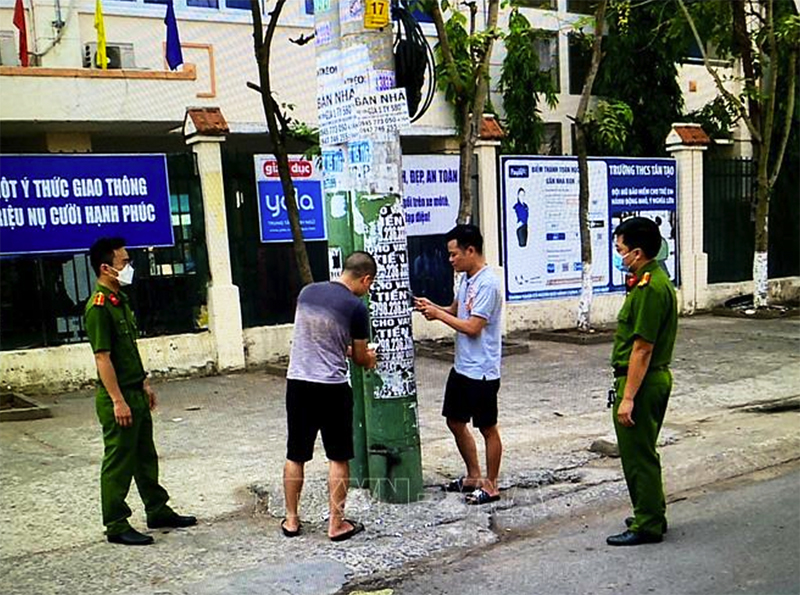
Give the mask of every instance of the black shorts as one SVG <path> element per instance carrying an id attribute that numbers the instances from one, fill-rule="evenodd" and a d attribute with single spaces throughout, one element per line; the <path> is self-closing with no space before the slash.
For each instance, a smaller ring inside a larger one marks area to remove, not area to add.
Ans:
<path id="1" fill-rule="evenodd" d="M 452 368 L 446 384 L 442 414 L 446 418 L 466 423 L 472 420 L 473 426 L 479 428 L 488 428 L 497 424 L 498 411 L 497 400 L 500 384 L 500 379 L 488 380 L 475 380 L 458 373 Z"/>
<path id="2" fill-rule="evenodd" d="M 288 433 L 287 446 L 287 459 L 299 463 L 306 462 L 312 459 L 317 433 L 321 431 L 323 444 L 327 458 L 333 461 L 347 461 L 354 457 L 352 422 L 353 410 L 353 397 L 351 387 L 347 384 L 326 384 L 287 379 L 286 402 Z"/>

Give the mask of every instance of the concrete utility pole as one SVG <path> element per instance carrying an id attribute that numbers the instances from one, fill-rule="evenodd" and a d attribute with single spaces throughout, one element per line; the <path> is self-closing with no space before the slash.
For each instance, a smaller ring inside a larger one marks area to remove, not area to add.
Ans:
<path id="1" fill-rule="evenodd" d="M 354 367 L 351 372 L 355 402 L 354 421 L 356 456 L 350 467 L 355 485 L 367 484 L 378 499 L 393 502 L 411 502 L 422 492 L 422 477 L 411 318 L 411 305 L 407 242 L 401 192 L 401 152 L 399 130 L 409 123 L 404 89 L 395 89 L 393 43 L 388 0 L 315 0 L 315 39 L 317 51 L 317 91 L 331 279 L 341 275 L 343 261 L 352 250 L 365 250 L 373 255 L 378 263 L 378 274 L 368 301 L 374 342 L 378 343 L 378 369 L 364 373 Z"/>

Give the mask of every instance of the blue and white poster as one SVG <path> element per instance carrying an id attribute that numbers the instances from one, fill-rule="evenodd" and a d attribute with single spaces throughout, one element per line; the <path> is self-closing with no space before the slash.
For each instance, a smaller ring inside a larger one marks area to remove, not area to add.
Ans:
<path id="1" fill-rule="evenodd" d="M 292 236 L 286 206 L 285 196 L 279 176 L 277 162 L 273 155 L 254 155 L 261 239 L 262 243 L 283 242 L 292 242 Z M 320 169 L 313 161 L 297 156 L 291 156 L 289 166 L 294 185 L 302 232 L 305 240 L 326 240 L 326 234 L 322 187 L 322 177 Z"/>
<path id="2" fill-rule="evenodd" d="M 165 155 L 109 155 L 91 154 L 49 155 L 0 155 L 0 254 L 11 255 L 86 251 L 98 237 L 122 236 L 130 248 L 173 246 L 174 242 L 166 161 Z"/>
<path id="3" fill-rule="evenodd" d="M 511 302 L 576 295 L 580 292 L 582 264 L 578 214 L 579 179 L 577 157 L 503 156 L 501 160 L 504 244 L 507 299 Z M 677 281 L 676 170 L 673 159 L 589 158 L 589 217 L 592 248 L 593 291 L 600 293 L 625 289 L 622 274 L 612 268 L 613 231 L 621 221 L 633 216 L 644 216 L 655 220 L 669 247 L 669 253 L 663 263 L 673 281 Z"/>

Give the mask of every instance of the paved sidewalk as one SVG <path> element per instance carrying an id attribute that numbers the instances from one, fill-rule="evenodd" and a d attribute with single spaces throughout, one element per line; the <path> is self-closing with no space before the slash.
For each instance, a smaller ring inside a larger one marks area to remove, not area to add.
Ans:
<path id="1" fill-rule="evenodd" d="M 333 545 L 325 538 L 326 468 L 320 447 L 308 467 L 301 509 L 307 535 L 287 541 L 277 527 L 283 512 L 281 474 L 285 450 L 284 380 L 259 372 L 157 383 L 160 404 L 154 419 L 163 480 L 178 511 L 199 516 L 199 527 L 167 533 L 155 530 L 156 544 L 142 549 L 106 544 L 100 523 L 98 474 L 103 445 L 89 390 L 55 398 L 53 419 L 3 423 L 0 427 L 0 564 L 4 592 L 43 595 L 53 593 L 335 593 L 348 579 L 394 568 L 453 547 L 473 547 L 589 507 L 623 502 L 626 497 L 618 462 L 587 451 L 593 440 L 614 434 L 604 400 L 609 383 L 608 360 L 611 345 L 580 346 L 532 341 L 530 354 L 505 357 L 500 402 L 500 425 L 505 448 L 502 472 L 503 499 L 495 505 L 468 508 L 456 494 L 443 494 L 438 485 L 463 473 L 455 447 L 440 415 L 441 395 L 449 364 L 420 358 L 416 368 L 426 497 L 412 505 L 390 505 L 373 501 L 365 490 L 350 491 L 347 514 L 364 522 L 368 531 L 348 542 Z M 755 321 L 710 317 L 682 318 L 674 365 L 675 388 L 662 437 L 662 452 L 669 493 L 799 457 L 798 412 L 784 403 L 800 394 L 800 320 Z M 783 399 L 784 411 L 752 413 L 745 405 Z M 130 499 L 135 527 L 145 530 L 143 510 L 134 486 Z"/>

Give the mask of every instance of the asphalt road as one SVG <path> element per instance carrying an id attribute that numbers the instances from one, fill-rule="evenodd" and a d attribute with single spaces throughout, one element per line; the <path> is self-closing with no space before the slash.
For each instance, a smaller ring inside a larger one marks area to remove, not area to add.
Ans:
<path id="1" fill-rule="evenodd" d="M 541 533 L 517 537 L 488 548 L 406 569 L 400 577 L 380 579 L 359 587 L 368 591 L 391 588 L 394 595 L 479 594 L 598 594 L 613 593 L 670 594 L 800 594 L 800 466 L 781 469 L 781 475 L 764 478 L 764 473 L 722 484 L 693 493 L 669 506 L 670 530 L 664 543 L 633 547 L 614 548 L 604 545 L 606 535 L 621 531 L 625 510 L 616 510 L 571 520 Z M 341 592 L 347 594 L 357 589 L 353 586 Z"/>

